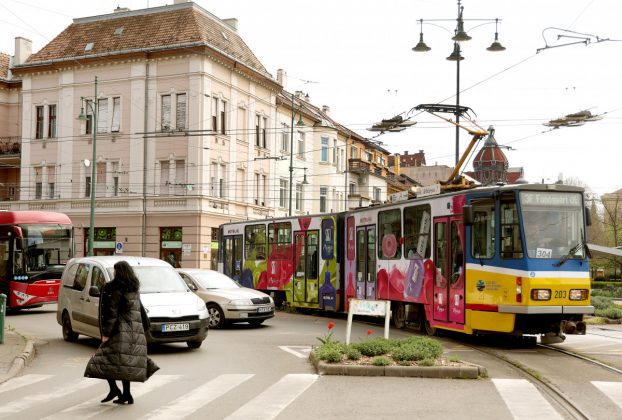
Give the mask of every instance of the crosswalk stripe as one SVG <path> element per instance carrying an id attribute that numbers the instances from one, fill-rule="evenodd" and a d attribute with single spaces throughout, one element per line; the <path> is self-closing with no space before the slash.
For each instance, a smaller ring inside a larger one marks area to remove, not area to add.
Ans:
<path id="1" fill-rule="evenodd" d="M 525 379 L 491 379 L 515 420 L 529 420 L 540 419 L 544 420 L 557 419 L 563 419 L 543 396 L 542 396 L 534 385 Z"/>
<path id="2" fill-rule="evenodd" d="M 28 374 L 23 376 L 12 379 L 11 380 L 0 385 L 0 393 L 11 391 L 15 389 L 35 383 L 52 377 L 52 375 Z"/>
<path id="3" fill-rule="evenodd" d="M 39 403 L 47 401 L 52 401 L 57 399 L 94 385 L 99 381 L 91 378 L 84 378 L 77 381 L 72 382 L 63 386 L 58 387 L 49 392 L 29 394 L 19 400 L 6 404 L 0 405 L 0 414 L 10 414 L 20 412 L 23 410 L 29 409 Z"/>
<path id="4" fill-rule="evenodd" d="M 75 406 L 70 407 L 58 413 L 45 417 L 40 420 L 65 420 L 70 417 L 85 420 L 115 408 L 115 404 L 103 404 L 99 401 L 105 396 L 101 395 L 97 397 L 90 399 Z M 179 379 L 180 375 L 156 375 L 143 384 L 132 384 L 132 396 L 136 399 L 162 386 Z"/>
<path id="5" fill-rule="evenodd" d="M 226 420 L 268 420 L 273 419 L 284 409 L 310 386 L 317 380 L 318 375 L 312 374 L 288 374 L 270 387 L 226 418 Z"/>
<path id="6" fill-rule="evenodd" d="M 228 392 L 254 376 L 253 374 L 223 374 L 205 384 L 178 398 L 171 403 L 149 413 L 141 418 L 150 420 L 161 419 L 182 418 L 191 414 L 197 410 Z"/>
<path id="7" fill-rule="evenodd" d="M 595 386 L 619 407 L 622 409 L 622 382 L 613 382 L 595 381 L 590 382 Z"/>

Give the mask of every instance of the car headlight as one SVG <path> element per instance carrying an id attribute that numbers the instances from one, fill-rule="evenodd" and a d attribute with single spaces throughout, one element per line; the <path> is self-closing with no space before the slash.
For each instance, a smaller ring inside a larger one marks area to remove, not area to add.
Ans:
<path id="1" fill-rule="evenodd" d="M 551 290 L 547 289 L 532 289 L 531 292 L 531 296 L 532 300 L 541 301 L 545 301 L 550 300 L 551 296 Z"/>
<path id="2" fill-rule="evenodd" d="M 587 300 L 588 296 L 588 290 L 586 289 L 571 289 L 569 295 L 569 299 L 572 300 Z"/>
<path id="3" fill-rule="evenodd" d="M 249 299 L 238 299 L 236 300 L 231 300 L 229 303 L 230 305 L 235 306 L 252 306 L 253 304 L 251 300 Z"/>
<path id="4" fill-rule="evenodd" d="M 269 295 L 269 300 L 270 304 L 274 304 L 274 301 L 272 297 L 270 296 Z"/>
<path id="5" fill-rule="evenodd" d="M 200 299 L 198 299 L 197 302 L 197 309 L 199 312 L 208 310 L 205 304 L 205 302 Z"/>

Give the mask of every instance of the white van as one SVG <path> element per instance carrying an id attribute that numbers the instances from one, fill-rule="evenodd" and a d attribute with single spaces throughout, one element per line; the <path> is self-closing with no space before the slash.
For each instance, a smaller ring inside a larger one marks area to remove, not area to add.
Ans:
<path id="1" fill-rule="evenodd" d="M 147 343 L 186 342 L 190 348 L 199 348 L 207 335 L 209 316 L 205 302 L 192 292 L 171 265 L 161 259 L 127 256 L 97 256 L 91 257 L 74 258 L 68 262 L 63 272 L 58 298 L 57 321 L 62 327 L 64 341 L 76 341 L 79 334 L 100 339 L 99 318 L 99 295 L 104 284 L 112 280 L 115 262 L 126 260 L 134 271 L 140 282 L 140 299 L 148 314 L 150 325 L 145 332 Z"/>

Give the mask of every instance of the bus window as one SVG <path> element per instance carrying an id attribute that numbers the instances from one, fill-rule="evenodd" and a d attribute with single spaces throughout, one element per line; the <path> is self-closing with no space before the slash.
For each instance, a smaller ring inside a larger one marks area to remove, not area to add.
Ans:
<path id="1" fill-rule="evenodd" d="M 9 253 L 9 239 L 0 239 L 0 278 L 5 278 L 7 274 L 8 263 Z"/>
<path id="2" fill-rule="evenodd" d="M 495 205 L 492 199 L 477 201 L 472 203 L 474 219 L 471 228 L 471 256 L 474 258 L 490 258 L 494 257 L 495 251 L 495 234 L 494 230 L 495 210 Z"/>
<path id="3" fill-rule="evenodd" d="M 430 238 L 431 213 L 429 204 L 417 206 L 407 207 L 404 210 L 404 241 L 406 258 L 411 259 L 416 259 L 429 258 L 431 253 Z"/>
<path id="4" fill-rule="evenodd" d="M 381 241 L 381 245 L 378 249 L 378 259 L 397 259 L 401 258 L 401 215 L 399 209 L 394 209 L 392 210 L 378 212 L 378 222 Z"/>
<path id="5" fill-rule="evenodd" d="M 500 225 L 501 233 L 501 254 L 503 258 L 510 259 L 522 258 L 523 254 L 522 241 L 516 202 L 514 194 L 511 193 L 502 195 L 500 201 L 501 221 Z"/>
<path id="6" fill-rule="evenodd" d="M 250 225 L 245 227 L 245 247 L 246 259 L 251 260 L 262 260 L 266 259 L 266 227 L 262 224 L 255 225 Z"/>

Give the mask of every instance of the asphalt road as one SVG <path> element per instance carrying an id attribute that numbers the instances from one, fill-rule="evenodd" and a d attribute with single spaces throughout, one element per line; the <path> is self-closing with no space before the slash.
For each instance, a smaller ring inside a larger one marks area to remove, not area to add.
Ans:
<path id="1" fill-rule="evenodd" d="M 242 324 L 219 330 L 211 330 L 201 349 L 191 350 L 184 344 L 163 345 L 150 349 L 150 355 L 162 369 L 144 384 L 133 384 L 134 406 L 124 406 L 98 403 L 108 393 L 105 381 L 82 378 L 86 362 L 98 345 L 98 341 L 81 336 L 77 344 L 62 341 L 61 330 L 55 319 L 55 305 L 8 316 L 6 321 L 21 333 L 37 339 L 37 356 L 21 375 L 0 386 L 0 418 L 23 419 L 43 418 L 82 419 L 93 417 L 100 419 L 170 418 L 209 419 L 323 419 L 448 418 L 474 419 L 551 418 L 568 418 L 564 412 L 508 365 L 491 359 L 454 340 L 443 340 L 448 354 L 486 366 L 492 378 L 475 380 L 457 380 L 375 377 L 317 376 L 306 358 L 311 346 L 319 344 L 317 337 L 326 335 L 328 321 L 335 321 L 334 338 L 345 341 L 346 319 L 280 312 L 257 329 Z M 622 417 L 622 410 L 611 399 L 611 392 L 590 384 L 590 373 L 583 369 L 573 389 L 591 385 L 590 392 L 607 411 L 609 418 Z M 383 326 L 355 322 L 352 334 L 353 342 L 366 337 L 368 328 L 374 336 L 383 336 Z M 412 332 L 391 329 L 391 338 L 410 336 Z M 549 365 L 553 359 L 546 355 L 536 359 L 539 364 Z M 593 379 L 604 383 L 615 382 L 612 378 L 597 375 Z M 573 382 L 573 377 L 570 371 L 567 380 Z"/>

